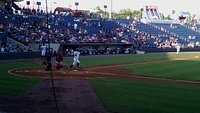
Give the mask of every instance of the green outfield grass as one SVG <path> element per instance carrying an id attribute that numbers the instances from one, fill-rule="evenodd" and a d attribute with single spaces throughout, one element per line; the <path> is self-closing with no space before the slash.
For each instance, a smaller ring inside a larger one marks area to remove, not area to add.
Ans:
<path id="1" fill-rule="evenodd" d="M 146 76 L 153 77 L 171 78 L 176 79 L 194 80 L 200 80 L 200 70 L 199 72 L 200 66 L 200 59 L 186 59 L 182 60 L 174 60 L 161 62 L 157 62 L 144 64 L 131 65 L 123 67 L 121 67 L 129 70 L 136 75 Z"/>
<path id="2" fill-rule="evenodd" d="M 200 113 L 200 106 L 199 108 L 200 102 L 200 86 L 179 85 L 170 83 L 165 83 L 151 82 L 135 80 L 110 79 L 106 78 L 100 78 L 98 79 L 93 79 L 89 80 L 97 95 L 108 111 L 108 112 L 113 113 Z"/>
<path id="3" fill-rule="evenodd" d="M 179 57 L 187 57 L 192 55 L 196 56 L 194 55 L 200 55 L 199 53 L 181 53 L 180 55 L 176 55 L 176 53 L 161 53 L 159 54 L 149 54 L 141 55 L 131 54 L 127 55 L 113 56 L 110 55 L 106 56 L 94 56 L 80 57 L 81 65 L 84 66 L 92 66 L 101 65 L 117 63 L 130 62 L 146 61 L 150 60 L 154 60 L 165 59 Z M 67 64 L 71 64 L 73 59 L 72 57 L 68 58 L 70 57 L 66 58 L 65 58 L 64 62 Z"/>
<path id="4" fill-rule="evenodd" d="M 200 113 L 200 106 L 199 108 L 200 100 L 200 86 L 184 85 L 180 85 L 169 83 L 148 82 L 135 80 L 110 79 L 107 78 L 101 78 L 97 79 L 93 79 L 89 80 L 91 85 L 95 91 L 97 95 L 108 111 L 112 113 Z M 186 57 L 191 56 L 191 58 L 184 59 L 180 60 L 172 60 L 161 62 L 157 62 L 144 64 L 130 65 L 123 67 L 121 67 L 129 70 L 135 74 L 143 76 L 159 77 L 180 79 L 193 80 L 200 80 L 200 74 L 199 69 L 200 59 L 192 59 L 200 53 L 184 53 L 178 57 Z M 150 58 L 151 60 L 176 57 L 174 54 L 152 54 L 143 56 L 139 55 L 135 60 L 135 56 L 132 60 L 134 62 L 139 60 L 136 59 L 141 59 L 146 60 L 145 56 Z"/>

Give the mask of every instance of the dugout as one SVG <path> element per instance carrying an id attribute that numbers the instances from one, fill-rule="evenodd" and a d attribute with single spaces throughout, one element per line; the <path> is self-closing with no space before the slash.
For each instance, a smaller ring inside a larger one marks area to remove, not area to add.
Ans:
<path id="1" fill-rule="evenodd" d="M 63 49 L 64 50 L 69 51 L 69 50 L 77 48 L 82 51 L 82 55 L 95 54 L 122 54 L 127 52 L 125 51 L 127 51 L 127 49 L 130 51 L 126 53 L 128 53 L 135 53 L 135 48 L 134 50 L 133 44 L 127 44 L 111 43 L 107 44 L 103 43 L 90 43 L 74 44 L 68 43 L 70 44 L 61 44 L 61 46 Z M 91 52 L 93 53 L 88 53 Z"/>

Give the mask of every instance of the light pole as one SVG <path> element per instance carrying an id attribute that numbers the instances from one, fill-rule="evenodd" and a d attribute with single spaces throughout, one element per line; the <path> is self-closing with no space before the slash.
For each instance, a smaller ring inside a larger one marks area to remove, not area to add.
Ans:
<path id="1" fill-rule="evenodd" d="M 52 87 L 53 91 L 54 99 L 56 107 L 56 109 L 57 113 L 59 113 L 58 103 L 56 97 L 56 93 L 55 88 L 53 75 L 52 70 L 51 57 L 50 52 L 51 54 L 50 47 L 50 37 L 49 33 L 50 35 L 49 28 L 50 30 L 49 24 L 49 20 L 48 5 L 48 0 L 45 0 L 46 4 L 46 22 L 47 26 L 45 27 L 47 27 L 47 31 L 48 43 L 48 51 L 47 58 L 45 58 L 49 60 L 47 65 L 48 67 L 48 72 L 50 69 L 51 79 Z M 47 70 L 47 67 L 46 68 Z"/>
<path id="2" fill-rule="evenodd" d="M 41 2 L 37 2 L 38 7 L 38 11 L 39 11 L 39 7 L 41 4 Z"/>
<path id="3" fill-rule="evenodd" d="M 111 0 L 111 7 L 110 16 L 111 20 L 113 18 L 112 15 L 112 10 L 113 4 L 113 0 Z"/>
<path id="4" fill-rule="evenodd" d="M 106 19 L 106 11 L 107 5 L 104 5 L 105 13 L 104 11 L 105 15 L 104 13 Z"/>
<path id="5" fill-rule="evenodd" d="M 76 10 L 77 11 L 78 10 L 79 2 L 75 2 Z"/>

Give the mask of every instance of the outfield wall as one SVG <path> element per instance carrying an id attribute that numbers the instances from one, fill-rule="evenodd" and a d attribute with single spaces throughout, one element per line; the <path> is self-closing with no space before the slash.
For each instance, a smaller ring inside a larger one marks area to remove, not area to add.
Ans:
<path id="1" fill-rule="evenodd" d="M 17 59 L 30 58 L 36 58 L 40 57 L 40 52 L 11 52 L 9 53 L 0 53 L 0 60 Z"/>
<path id="2" fill-rule="evenodd" d="M 159 52 L 176 52 L 176 48 L 169 48 L 165 49 L 159 48 L 146 48 L 144 49 L 139 49 L 141 50 L 147 52 L 145 53 Z M 200 51 L 200 48 L 182 48 L 181 47 L 180 52 L 195 52 Z"/>

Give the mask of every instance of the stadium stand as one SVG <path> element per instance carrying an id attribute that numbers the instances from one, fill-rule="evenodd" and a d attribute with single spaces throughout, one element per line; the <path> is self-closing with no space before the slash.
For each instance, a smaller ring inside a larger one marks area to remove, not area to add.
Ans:
<path id="1" fill-rule="evenodd" d="M 31 45 L 35 44 L 39 46 L 49 42 L 47 33 L 49 33 L 50 43 L 54 43 L 64 45 L 65 49 L 69 49 L 76 45 L 80 46 L 85 47 L 93 51 L 94 48 L 102 47 L 103 50 L 112 47 L 111 49 L 116 51 L 119 50 L 119 47 L 123 47 L 124 52 L 129 48 L 133 49 L 150 48 L 174 48 L 177 42 L 181 43 L 182 48 L 194 47 L 198 47 L 199 45 L 200 34 L 198 33 L 199 25 L 196 25 L 195 30 L 180 24 L 160 23 L 145 23 L 131 19 L 106 19 L 87 15 L 87 11 L 78 11 L 73 12 L 70 8 L 64 9 L 64 13 L 61 13 L 61 8 L 56 9 L 58 13 L 49 13 L 49 20 L 48 31 L 46 20 L 47 19 L 45 11 L 41 10 L 21 8 L 21 13 L 10 14 L 6 13 L 1 7 L 0 12 L 1 15 L 0 20 L 0 34 L 1 48 L 4 48 L 4 51 L 10 52 L 23 51 L 34 51 Z M 154 8 L 150 13 L 148 11 L 145 13 L 156 15 L 161 20 L 161 16 L 156 14 L 158 11 L 156 7 L 152 7 L 149 9 Z M 8 38 L 15 40 L 11 42 L 7 42 Z M 19 43 L 17 44 L 12 43 L 17 41 Z M 26 49 L 23 48 L 26 47 Z"/>

